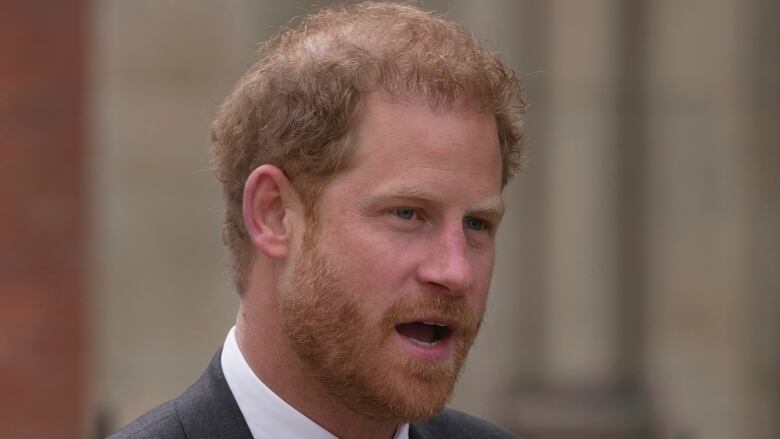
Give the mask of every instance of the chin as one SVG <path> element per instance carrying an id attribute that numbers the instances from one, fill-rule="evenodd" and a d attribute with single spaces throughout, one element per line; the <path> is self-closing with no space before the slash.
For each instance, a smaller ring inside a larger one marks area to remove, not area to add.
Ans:
<path id="1" fill-rule="evenodd" d="M 395 373 L 388 373 L 393 368 L 388 368 L 386 364 L 384 370 L 374 377 L 375 392 L 373 398 L 378 404 L 368 410 L 373 418 L 380 418 L 397 422 L 417 422 L 427 420 L 442 411 L 451 397 L 460 371 L 459 366 L 450 361 L 444 364 L 423 362 L 406 358 L 404 362 L 396 363 Z"/>

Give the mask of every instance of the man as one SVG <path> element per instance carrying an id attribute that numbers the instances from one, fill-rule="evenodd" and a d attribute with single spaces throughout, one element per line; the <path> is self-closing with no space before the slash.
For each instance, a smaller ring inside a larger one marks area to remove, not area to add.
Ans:
<path id="1" fill-rule="evenodd" d="M 483 49 L 460 26 L 409 6 L 366 3 L 318 12 L 305 18 L 298 27 L 284 31 L 263 49 L 259 60 L 245 75 L 222 106 L 213 127 L 213 149 L 226 200 L 225 241 L 231 251 L 241 303 L 235 326 L 203 376 L 180 397 L 155 409 L 115 434 L 116 438 L 162 437 L 167 438 L 385 438 L 514 437 L 509 433 L 476 418 L 444 408 L 482 320 L 494 261 L 495 234 L 504 210 L 501 190 L 519 167 L 522 101 L 519 81 L 495 55 Z"/>

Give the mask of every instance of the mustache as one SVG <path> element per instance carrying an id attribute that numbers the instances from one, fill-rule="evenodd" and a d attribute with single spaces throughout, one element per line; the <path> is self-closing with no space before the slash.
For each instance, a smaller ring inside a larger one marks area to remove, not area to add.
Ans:
<path id="1" fill-rule="evenodd" d="M 437 292 L 430 294 L 425 294 L 421 297 L 412 299 L 402 299 L 393 304 L 386 312 L 383 318 L 382 325 L 386 329 L 391 330 L 400 323 L 425 320 L 437 320 L 448 322 L 454 332 L 471 337 L 476 334 L 481 326 L 482 320 L 471 308 L 462 297 L 454 297 Z"/>

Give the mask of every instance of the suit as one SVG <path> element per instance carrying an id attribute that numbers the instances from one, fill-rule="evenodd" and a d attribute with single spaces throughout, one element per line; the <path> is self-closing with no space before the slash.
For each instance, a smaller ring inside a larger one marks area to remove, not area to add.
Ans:
<path id="1" fill-rule="evenodd" d="M 204 374 L 180 396 L 153 409 L 108 438 L 111 439 L 137 439 L 144 438 L 167 439 L 251 439 L 252 435 L 234 398 L 226 381 L 221 367 L 220 352 L 217 352 Z M 410 425 L 409 439 L 418 439 L 513 438 L 517 437 L 507 431 L 472 416 L 451 409 L 447 409 L 425 422 Z"/>

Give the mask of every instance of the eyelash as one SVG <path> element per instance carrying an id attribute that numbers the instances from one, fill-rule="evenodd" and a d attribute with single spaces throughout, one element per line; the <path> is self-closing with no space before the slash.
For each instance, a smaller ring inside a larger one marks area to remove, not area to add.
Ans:
<path id="1" fill-rule="evenodd" d="M 464 228 L 467 229 L 480 232 L 489 232 L 492 228 L 491 224 L 487 221 L 476 217 L 469 217 L 463 219 Z M 392 213 L 399 218 L 406 221 L 411 221 L 423 217 L 418 209 L 408 207 L 392 208 Z M 413 216 L 407 217 L 401 213 L 408 213 Z M 470 227 L 475 225 L 476 222 L 476 227 Z"/>
<path id="2" fill-rule="evenodd" d="M 489 232 L 491 229 L 491 224 L 487 221 L 474 217 L 464 218 L 464 227 L 476 231 L 485 232 Z M 471 222 L 479 222 L 478 228 L 472 228 L 467 226 Z"/>
<path id="3" fill-rule="evenodd" d="M 407 207 L 398 207 L 400 208 L 396 208 L 392 209 L 392 213 L 401 219 L 409 221 L 416 218 L 412 217 L 408 218 L 403 218 L 405 217 L 399 213 L 402 212 L 408 212 L 415 216 L 416 216 L 418 220 L 422 215 L 421 215 L 419 210 L 413 208 Z"/>

